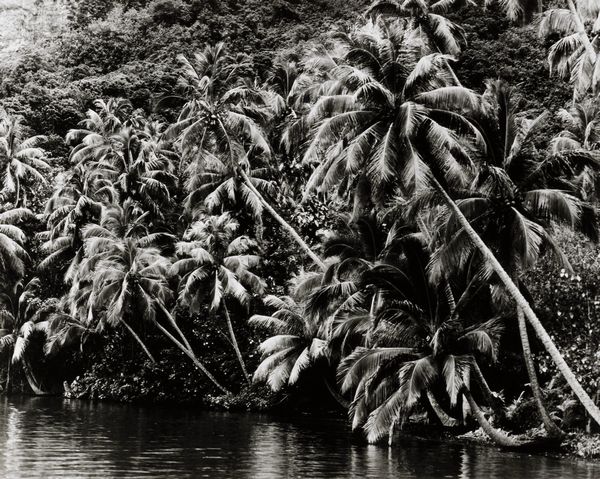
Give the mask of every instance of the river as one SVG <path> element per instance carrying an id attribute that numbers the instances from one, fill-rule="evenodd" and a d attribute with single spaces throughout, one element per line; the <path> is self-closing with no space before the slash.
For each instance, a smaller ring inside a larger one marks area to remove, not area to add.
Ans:
<path id="1" fill-rule="evenodd" d="M 310 417 L 282 418 L 253 414 L 206 412 L 176 407 L 140 407 L 49 398 L 2 398 L 0 402 L 0 478 L 39 478 L 129 477 L 160 478 L 207 477 L 220 479 L 267 478 L 372 478 L 387 477 L 399 479 L 418 478 L 505 479 L 600 478 L 600 466 L 588 463 L 502 452 L 490 448 L 417 442 L 401 443 L 392 448 L 359 444 L 352 440 L 344 420 Z"/>

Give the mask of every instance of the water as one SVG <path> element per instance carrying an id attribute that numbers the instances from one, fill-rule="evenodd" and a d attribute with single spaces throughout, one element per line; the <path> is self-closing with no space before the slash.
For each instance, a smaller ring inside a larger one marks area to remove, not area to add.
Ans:
<path id="1" fill-rule="evenodd" d="M 0 399 L 0 478 L 160 477 L 177 478 L 189 477 L 232 478 L 371 478 L 387 477 L 399 479 L 418 478 L 503 479 L 600 478 L 600 466 L 587 463 L 501 452 L 494 449 L 413 442 L 389 448 L 363 445 L 352 441 L 346 423 L 341 420 L 306 417 L 283 419 L 264 415 L 205 412 L 179 408 L 142 408 L 103 403 L 92 403 L 51 398 Z"/>

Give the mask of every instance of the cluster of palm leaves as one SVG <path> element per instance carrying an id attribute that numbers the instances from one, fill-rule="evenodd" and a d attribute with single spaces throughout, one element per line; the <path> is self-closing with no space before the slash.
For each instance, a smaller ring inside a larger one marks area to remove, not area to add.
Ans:
<path id="1" fill-rule="evenodd" d="M 301 295 L 266 300 L 276 310 L 271 317 L 256 316 L 250 321 L 272 330 L 275 335 L 260 345 L 264 356 L 255 376 L 275 389 L 298 383 L 300 373 L 326 358 L 338 372 L 340 392 L 351 400 L 350 414 L 354 428 L 363 428 L 369 440 L 376 441 L 425 407 L 434 410 L 443 424 L 456 424 L 464 414 L 455 407 L 462 400 L 488 433 L 501 444 L 514 445 L 515 441 L 489 426 L 470 389 L 491 406 L 498 406 L 497 396 L 489 390 L 478 363 L 494 364 L 503 328 L 519 328 L 533 393 L 548 434 L 558 436 L 562 433 L 546 411 L 529 346 L 526 316 L 567 377 L 569 370 L 522 294 L 527 291 L 520 277 L 544 254 L 553 255 L 558 265 L 570 269 L 567 258 L 553 239 L 553 229 L 561 225 L 578 230 L 597 240 L 594 198 L 597 165 L 594 116 L 584 114 L 593 107 L 577 106 L 561 115 L 567 127 L 552 143 L 551 151 L 538 151 L 534 137 L 548 115 L 518 111 L 517 93 L 503 81 L 489 81 L 481 95 L 461 86 L 451 69 L 448 55 L 428 50 L 434 41 L 413 45 L 415 22 L 383 21 L 380 17 L 357 30 L 337 37 L 338 42 L 316 69 L 314 56 L 304 63 L 323 79 L 316 88 L 305 80 L 307 95 L 295 94 L 306 101 L 297 111 L 305 113 L 301 121 L 296 119 L 284 140 L 299 147 L 297 155 L 314 168 L 304 192 L 347 199 L 354 231 L 342 241 L 324 242 L 325 270 L 307 279 L 311 288 L 303 288 Z M 289 141 L 292 135 L 305 134 L 305 141 Z M 487 305 L 482 310 L 464 307 L 473 303 Z M 368 232 L 360 224 L 369 223 Z"/>
<path id="2" fill-rule="evenodd" d="M 462 86 L 451 66 L 464 44 L 462 29 L 444 15 L 465 1 L 376 2 L 368 11 L 368 20 L 348 31 L 337 31 L 325 45 L 306 52 L 305 58 L 278 61 L 262 85 L 254 77 L 246 57 L 229 54 L 222 42 L 181 60 L 181 75 L 176 94 L 158 103 L 183 105 L 172 125 L 153 120 L 123 99 L 98 100 L 78 127 L 65 138 L 72 147 L 69 170 L 59 175 L 43 216 L 45 231 L 39 234 L 44 257 L 37 266 L 39 274 L 61 274 L 65 294 L 54 302 L 52 312 L 27 308 L 30 286 L 7 290 L 1 347 L 14 347 L 14 358 L 22 358 L 30 336 L 36 331 L 46 336 L 45 350 L 50 355 L 74 343 L 84 345 L 87 336 L 123 328 L 151 362 L 157 353 L 149 339 L 152 330 L 187 357 L 224 394 L 230 387 L 210 371 L 193 347 L 191 316 L 202 313 L 226 324 L 232 350 L 248 383 L 252 382 L 229 310 L 250 313 L 258 295 L 264 300 L 263 314 L 252 315 L 249 324 L 271 335 L 259 347 L 263 356 L 253 378 L 275 389 L 301 388 L 306 375 L 320 375 L 340 404 L 348 403 L 353 428 L 362 429 L 371 442 L 393 434 L 396 425 L 428 410 L 447 427 L 463 422 L 469 412 L 498 443 L 514 446 L 514 439 L 493 428 L 478 403 L 482 401 L 493 410 L 503 407 L 498 395 L 491 391 L 482 372 L 496 366 L 503 330 L 519 330 L 532 391 L 548 434 L 563 434 L 546 409 L 529 343 L 529 324 L 592 416 L 600 421 L 600 414 L 563 359 L 530 305 L 523 275 L 545 254 L 552 255 L 562 269 L 571 267 L 552 234 L 556 227 L 574 228 L 597 240 L 598 105 L 590 99 L 560 113 L 565 129 L 543 150 L 535 138 L 548 113 L 518 111 L 518 93 L 503 81 L 488 81 L 479 93 Z M 17 122 L 5 121 L 0 129 L 0 157 L 5 160 L 3 195 L 24 206 L 31 179 L 43 179 L 36 168 L 45 168 L 39 137 L 24 139 Z M 291 238 L 308 261 L 292 278 L 286 296 L 265 295 L 268 285 L 259 277 L 265 212 Z M 572 47 L 552 47 L 551 63 L 560 50 L 559 71 L 577 78 L 579 95 L 595 84 L 588 71 L 588 50 L 575 13 L 547 13 L 542 28 L 564 33 L 576 28 Z M 344 227 L 325 233 L 321 244 L 310 244 L 275 206 L 299 207 L 315 195 L 330 205 L 342 205 Z M 27 218 L 28 210 L 18 207 L 0 214 L 0 257 L 2 270 L 21 280 L 25 274 L 25 235 L 13 222 Z M 512 20 L 527 17 L 528 2 L 502 2 Z M 277 174 L 277 162 L 297 165 L 310 176 L 287 178 Z"/>

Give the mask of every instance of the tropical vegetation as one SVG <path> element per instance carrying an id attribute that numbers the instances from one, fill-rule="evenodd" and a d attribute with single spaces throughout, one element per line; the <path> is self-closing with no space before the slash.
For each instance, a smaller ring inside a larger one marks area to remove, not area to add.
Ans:
<path id="1" fill-rule="evenodd" d="M 426 423 L 458 434 L 479 426 L 495 443 L 507 448 L 560 443 L 571 429 L 600 427 L 600 378 L 594 365 L 600 357 L 592 339 L 600 336 L 597 270 L 600 151 L 597 7 L 594 2 L 542 2 L 380 1 L 356 5 L 331 27 L 310 16 L 312 35 L 281 36 L 270 58 L 262 40 L 283 28 L 277 21 L 301 24 L 300 6 L 278 1 L 267 35 L 264 23 L 250 14 L 251 35 L 232 20 L 230 35 L 220 35 L 210 19 L 218 14 L 232 18 L 234 6 L 190 1 L 81 2 L 71 4 L 69 22 L 61 36 L 7 68 L 0 93 L 0 276 L 0 348 L 4 390 L 98 398 L 191 401 L 231 405 L 248 393 L 280 403 L 321 405 L 348 412 L 350 425 L 368 441 L 393 440 L 398 430 Z M 559 78 L 549 80 L 533 71 L 528 82 L 511 82 L 498 65 L 476 72 L 479 52 L 470 44 L 502 44 L 507 37 L 522 70 L 536 65 Z M 537 437 L 520 429 L 520 415 L 528 414 Z M 316 2 L 329 16 L 340 10 L 333 2 Z M 574 424 L 566 410 L 576 406 L 584 420 Z M 522 45 L 516 31 L 530 36 L 535 45 Z M 38 101 L 52 96 L 52 111 Z M 147 29 L 156 24 L 165 38 Z M 59 66 L 46 63 L 55 54 Z M 241 39 L 255 40 L 247 49 Z"/>

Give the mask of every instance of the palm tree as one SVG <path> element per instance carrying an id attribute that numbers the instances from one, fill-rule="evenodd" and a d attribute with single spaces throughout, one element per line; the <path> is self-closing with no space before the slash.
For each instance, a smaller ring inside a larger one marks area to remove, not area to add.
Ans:
<path id="1" fill-rule="evenodd" d="M 193 361 L 195 365 L 211 380 L 216 387 L 225 393 L 230 394 L 215 378 L 194 353 L 187 339 L 165 306 L 172 294 L 168 284 L 168 273 L 171 266 L 169 260 L 162 255 L 159 249 L 152 247 L 140 247 L 134 238 L 128 238 L 120 242 L 114 242 L 112 248 L 106 250 L 96 262 L 93 277 L 89 302 L 95 312 L 99 313 L 108 324 L 112 326 L 123 324 L 139 343 L 151 360 L 154 360 L 148 349 L 133 329 L 125 320 L 139 314 L 142 319 L 149 322 L 155 326 Z M 159 316 L 164 316 L 168 321 L 169 326 L 176 331 L 178 338 L 159 322 Z"/>
<path id="2" fill-rule="evenodd" d="M 252 205 L 252 211 L 258 211 L 258 202 L 273 217 L 319 267 L 323 267 L 323 263 L 289 223 L 280 216 L 257 189 L 261 182 L 250 176 L 245 145 L 251 145 L 252 154 L 270 158 L 271 148 L 258 121 L 268 115 L 268 95 L 239 84 L 235 74 L 239 66 L 227 62 L 223 44 L 219 43 L 213 47 L 208 47 L 201 53 L 196 54 L 193 61 L 180 57 L 184 67 L 180 83 L 184 86 L 184 94 L 188 100 L 182 110 L 177 122 L 166 131 L 167 138 L 179 138 L 183 161 L 193 161 L 194 165 L 188 173 L 197 174 L 207 170 L 212 180 L 225 179 L 225 186 L 212 185 L 213 199 L 222 198 L 221 194 L 236 184 L 230 175 L 235 172 L 243 186 L 237 186 L 245 203 Z M 187 180 L 191 190 L 195 190 L 199 182 L 192 178 Z M 212 172 L 207 166 L 214 168 Z"/>
<path id="3" fill-rule="evenodd" d="M 562 121 L 565 129 L 551 140 L 552 152 L 557 158 L 558 167 L 562 166 L 569 177 L 575 177 L 572 181 L 581 197 L 587 201 L 598 201 L 598 177 L 597 173 L 600 158 L 598 150 L 600 146 L 600 106 L 594 101 L 586 100 L 579 103 L 574 103 L 568 110 L 564 109 L 559 110 L 558 116 Z"/>
<path id="4" fill-rule="evenodd" d="M 80 122 L 80 128 L 70 130 L 66 137 L 67 144 L 76 144 L 69 157 L 74 164 L 85 163 L 90 160 L 98 160 L 112 154 L 112 147 L 111 136 L 126 126 L 131 106 L 129 101 L 122 99 L 112 99 L 107 102 L 101 99 L 94 100 L 94 105 L 98 111 L 88 110 L 86 119 Z"/>
<path id="5" fill-rule="evenodd" d="M 446 401 L 453 407 L 462 395 L 467 399 L 478 422 L 494 441 L 503 446 L 514 446 L 516 441 L 491 427 L 473 399 L 470 391 L 472 378 L 489 402 L 497 400 L 489 389 L 477 363 L 482 357 L 495 362 L 502 326 L 501 320 L 497 317 L 486 321 L 465 317 L 466 308 L 471 300 L 462 294 L 455 302 L 453 290 L 445 283 L 430 283 L 426 269 L 430 256 L 422 236 L 413 234 L 398 239 L 404 254 L 394 259 L 376 264 L 368 274 L 368 280 L 379 287 L 386 300 L 386 307 L 375 326 L 375 345 L 371 348 L 359 347 L 341 362 L 338 372 L 343 393 L 354 391 L 354 398 L 351 409 L 353 428 L 364 427 L 368 440 L 373 443 L 386 434 L 392 437 L 395 424 L 413 413 L 422 396 L 426 396 L 441 421 L 446 424 L 455 424 L 435 398 L 442 391 L 446 391 Z"/>
<path id="6" fill-rule="evenodd" d="M 259 349 L 262 354 L 262 359 L 253 376 L 253 381 L 258 382 L 266 381 L 273 391 L 279 391 L 285 386 L 294 386 L 305 371 L 323 359 L 328 360 L 329 356 L 327 340 L 327 325 L 316 315 L 309 314 L 306 310 L 306 305 L 289 296 L 277 297 L 268 294 L 263 300 L 265 305 L 275 309 L 271 316 L 255 315 L 250 318 L 249 323 L 274 334 L 260 344 Z"/>
<path id="7" fill-rule="evenodd" d="M 23 126 L 18 118 L 10 116 L 3 112 L 0 117 L 0 168 L 3 173 L 3 181 L 1 193 L 6 197 L 14 195 L 14 208 L 18 207 L 21 203 L 25 204 L 27 200 L 23 200 L 23 189 L 28 179 L 45 183 L 46 179 L 40 171 L 51 169 L 46 160 L 46 152 L 38 146 L 46 141 L 46 137 L 39 135 L 26 138 Z"/>
<path id="8" fill-rule="evenodd" d="M 111 182 L 95 170 L 89 171 L 82 165 L 77 165 L 64 179 L 47 202 L 44 214 L 46 222 L 47 230 L 37 236 L 44 240 L 42 251 L 47 255 L 38 266 L 38 271 L 47 271 L 58 265 L 61 269 L 66 269 L 64 277 L 66 283 L 70 283 L 77 274 L 77 269 L 84 255 L 82 230 L 87 224 L 99 221 L 102 213 L 103 203 L 110 203 L 117 196 Z"/>
<path id="9" fill-rule="evenodd" d="M 586 21 L 594 22 L 600 12 L 597 5 L 593 2 L 585 2 L 582 9 L 571 0 L 566 0 L 568 9 L 556 8 L 551 9 L 544 13 L 539 29 L 540 36 L 547 38 L 558 33 L 562 37 L 553 44 L 548 53 L 548 59 L 551 73 L 555 70 L 560 77 L 568 79 L 574 86 L 573 99 L 578 100 L 590 90 L 595 93 L 600 85 L 594 73 L 598 59 L 598 29 L 592 29 L 592 37 L 589 36 L 585 26 Z"/>
<path id="10" fill-rule="evenodd" d="M 251 383 L 235 334 L 227 305 L 227 299 L 233 300 L 247 309 L 250 299 L 250 291 L 260 294 L 264 291 L 264 282 L 250 270 L 259 264 L 260 256 L 250 253 L 258 248 L 256 243 L 246 236 L 236 236 L 240 224 L 231 217 L 229 213 L 224 213 L 218 216 L 210 216 L 193 223 L 184 236 L 184 241 L 177 243 L 177 251 L 182 258 L 174 263 L 171 271 L 180 277 L 180 297 L 193 313 L 198 311 L 204 299 L 209 299 L 209 311 L 214 314 L 221 310 L 225 318 L 232 345 L 247 382 Z"/>
<path id="11" fill-rule="evenodd" d="M 525 153 L 525 149 L 535 129 L 544 119 L 545 113 L 532 120 L 521 118 L 515 108 L 514 93 L 507 84 L 501 81 L 488 82 L 480 107 L 475 110 L 460 112 L 479 128 L 483 142 L 478 172 L 470 189 L 473 193 L 456 202 L 460 210 L 476 229 L 480 237 L 493 247 L 495 255 L 512 277 L 515 283 L 519 285 L 519 275 L 534 265 L 544 250 L 554 251 L 561 265 L 570 268 L 565 256 L 553 239 L 549 228 L 551 222 L 562 223 L 572 228 L 581 227 L 585 205 L 567 191 L 547 187 L 543 171 L 544 162 L 534 162 Z M 466 232 L 453 213 L 443 215 L 445 226 L 441 229 L 445 244 L 439 252 L 440 269 L 444 270 L 450 265 L 461 268 L 474 251 L 474 245 L 467 238 Z M 525 362 L 533 394 L 546 429 L 551 436 L 561 434 L 545 409 L 531 354 L 525 319 L 522 310 L 518 309 L 517 314 Z M 595 227 L 590 227 L 592 236 L 596 236 Z"/>
<path id="12" fill-rule="evenodd" d="M 436 1 L 426 0 L 421 1 L 417 0 L 404 1 L 392 0 L 377 0 L 370 6 L 367 13 L 371 16 L 391 16 L 397 19 L 410 31 L 412 36 L 418 37 L 418 45 L 426 53 L 437 52 L 452 55 L 458 55 L 461 51 L 461 43 L 465 43 L 464 33 L 461 27 L 451 21 L 445 16 L 449 11 L 456 10 L 463 6 L 472 2 L 465 0 Z"/>
<path id="13" fill-rule="evenodd" d="M 43 389 L 32 371 L 27 358 L 27 352 L 29 347 L 30 339 L 33 334 L 46 332 L 47 322 L 41 320 L 40 311 L 39 290 L 42 284 L 35 278 L 26 284 L 19 280 L 10 288 L 4 290 L 0 295 L 0 318 L 3 326 L 0 332 L 0 352 L 9 349 L 5 391 L 8 392 L 10 388 L 11 370 L 11 363 L 21 363 L 27 380 L 33 392 L 39 395 L 44 394 Z"/>
<path id="14" fill-rule="evenodd" d="M 446 56 L 438 53 L 417 57 L 414 51 L 402 43 L 404 31 L 396 24 L 385 25 L 378 22 L 353 32 L 345 42 L 347 50 L 344 61 L 336 70 L 337 92 L 321 97 L 313 106 L 308 116 L 309 122 L 315 125 L 315 133 L 304 157 L 305 163 L 317 165 L 305 189 L 305 197 L 314 190 L 327 194 L 335 193 L 335 185 L 355 203 L 355 214 L 368 209 L 370 204 L 383 205 L 395 189 L 400 188 L 405 195 L 417 190 L 427 183 L 427 171 L 421 144 L 433 143 L 437 147 L 428 151 L 430 164 L 437 163 L 446 176 L 459 183 L 465 182 L 461 162 L 466 159 L 466 153 L 458 142 L 457 135 L 433 120 L 428 109 L 417 100 L 422 93 L 431 91 L 444 95 L 458 95 L 466 101 L 473 97 L 471 92 L 455 85 L 444 64 Z"/>
<path id="15" fill-rule="evenodd" d="M 6 275 L 14 274 L 18 278 L 22 278 L 25 274 L 25 263 L 29 260 L 29 256 L 24 248 L 25 243 L 27 238 L 22 229 L 14 224 L 27 220 L 31 220 L 36 217 L 29 209 L 23 208 L 14 208 L 0 213 L 0 271 Z"/>

